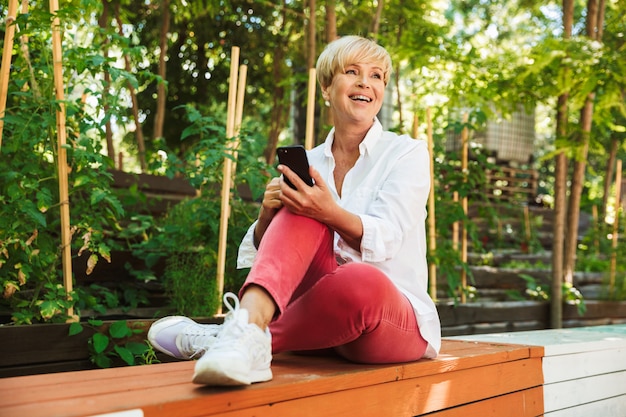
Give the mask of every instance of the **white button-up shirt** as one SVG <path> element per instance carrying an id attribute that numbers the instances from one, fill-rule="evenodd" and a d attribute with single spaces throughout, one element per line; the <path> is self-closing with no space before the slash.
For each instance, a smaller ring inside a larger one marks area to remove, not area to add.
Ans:
<path id="1" fill-rule="evenodd" d="M 308 152 L 309 163 L 319 172 L 341 207 L 359 216 L 364 226 L 360 252 L 353 249 L 335 232 L 335 253 L 338 258 L 350 262 L 363 262 L 371 264 L 383 271 L 412 304 L 422 336 L 429 343 L 425 357 L 437 357 L 441 344 L 441 333 L 439 317 L 434 303 L 428 294 L 428 268 L 426 260 L 427 249 L 425 228 L 426 208 L 430 184 L 430 160 L 426 143 L 404 135 L 400 136 L 392 132 L 384 131 L 380 121 L 376 120 L 359 147 L 360 156 L 353 167 L 345 176 L 340 197 L 336 189 L 333 173 L 336 164 L 331 150 L 334 137 L 334 129 L 329 133 L 325 142 Z M 257 252 L 253 243 L 254 223 L 244 238 L 239 250 L 238 268 L 250 267 Z"/>

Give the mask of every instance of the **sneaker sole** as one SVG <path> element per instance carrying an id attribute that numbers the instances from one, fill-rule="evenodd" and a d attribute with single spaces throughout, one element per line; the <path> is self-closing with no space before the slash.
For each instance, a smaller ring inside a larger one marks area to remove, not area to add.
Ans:
<path id="1" fill-rule="evenodd" d="M 264 382 L 271 380 L 273 376 L 271 369 L 257 370 L 244 374 L 235 372 L 231 369 L 227 369 L 223 368 L 221 363 L 207 361 L 203 362 L 199 361 L 196 364 L 195 371 L 192 379 L 193 383 L 205 385 L 218 386 L 234 386 L 249 385 L 253 383 Z"/>
<path id="2" fill-rule="evenodd" d="M 155 337 L 162 329 L 170 326 L 160 326 L 166 322 L 170 322 L 174 319 L 178 319 L 180 320 L 174 324 L 176 324 L 182 321 L 191 324 L 195 323 L 192 320 L 184 316 L 170 316 L 158 320 L 153 323 L 150 328 L 148 332 L 147 338 L 152 346 L 164 353 L 165 353 L 175 358 L 189 360 L 189 358 L 183 356 L 177 355 L 160 345 L 157 341 Z"/>

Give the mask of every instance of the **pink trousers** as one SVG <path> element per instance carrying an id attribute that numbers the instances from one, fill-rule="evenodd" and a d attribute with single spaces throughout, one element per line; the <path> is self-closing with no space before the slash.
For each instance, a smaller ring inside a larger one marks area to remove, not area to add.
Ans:
<path id="1" fill-rule="evenodd" d="M 294 351 L 317 351 L 331 349 L 348 360 L 364 363 L 388 363 L 412 361 L 422 358 L 428 344 L 421 336 L 411 304 L 386 275 L 372 265 L 354 262 L 338 265 L 333 251 L 333 232 L 326 226 L 312 219 L 292 214 L 283 208 L 276 215 L 263 237 L 253 266 L 241 290 L 240 295 L 252 284 L 261 286 L 272 296 L 278 308 L 275 319 L 270 325 L 273 352 Z"/>

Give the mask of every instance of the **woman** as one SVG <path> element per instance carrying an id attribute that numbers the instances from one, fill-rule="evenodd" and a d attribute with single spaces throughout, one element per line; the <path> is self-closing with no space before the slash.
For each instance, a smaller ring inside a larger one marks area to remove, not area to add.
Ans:
<path id="1" fill-rule="evenodd" d="M 323 96 L 330 108 L 334 126 L 323 144 L 308 152 L 314 186 L 308 186 L 289 168 L 279 165 L 282 177 L 272 179 L 267 186 L 257 221 L 251 226 L 240 247 L 238 267 L 252 267 L 240 293 L 241 302 L 232 294 L 226 294 L 224 300 L 230 312 L 222 326 L 203 326 L 181 316 L 161 319 L 152 326 L 148 338 L 156 348 L 180 359 L 203 355 L 195 364 L 194 383 L 213 385 L 239 385 L 271 380 L 271 353 L 328 349 L 351 361 L 366 363 L 406 362 L 437 355 L 441 342 L 439 318 L 434 304 L 427 293 L 426 239 L 425 234 L 426 203 L 429 191 L 429 156 L 424 142 L 384 131 L 376 116 L 381 108 L 391 69 L 391 59 L 385 49 L 370 40 L 356 36 L 345 36 L 329 44 L 317 60 L 317 73 Z M 283 179 L 288 178 L 298 189 L 291 189 Z"/>

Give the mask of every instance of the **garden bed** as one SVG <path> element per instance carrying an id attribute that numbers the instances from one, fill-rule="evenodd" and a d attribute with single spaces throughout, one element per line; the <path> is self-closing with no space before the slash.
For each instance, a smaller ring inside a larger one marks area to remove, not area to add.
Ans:
<path id="1" fill-rule="evenodd" d="M 91 362 L 89 348 L 90 338 L 97 332 L 104 332 L 115 321 L 106 321 L 101 327 L 95 328 L 84 326 L 84 332 L 69 337 L 70 324 L 38 324 L 26 326 L 16 326 L 10 325 L 0 326 L 0 340 L 4 341 L 0 347 L 0 377 L 92 369 L 97 367 Z M 508 302 L 485 302 L 454 305 L 453 303 L 439 303 L 438 308 L 441 319 L 443 336 L 467 335 L 545 329 L 549 328 L 549 302 L 510 301 Z M 626 323 L 626 302 L 598 301 L 586 300 L 587 310 L 584 316 L 579 316 L 575 306 L 565 304 L 563 312 L 563 327 L 578 327 Z M 129 327 L 143 330 L 132 337 L 138 342 L 144 342 L 147 330 L 154 319 L 128 319 Z M 155 360 L 168 363 L 172 359 L 159 353 Z M 197 320 L 204 323 L 219 322 L 221 318 L 206 318 Z M 122 362 L 114 362 L 112 366 L 120 366 Z"/>

